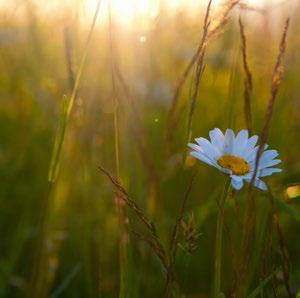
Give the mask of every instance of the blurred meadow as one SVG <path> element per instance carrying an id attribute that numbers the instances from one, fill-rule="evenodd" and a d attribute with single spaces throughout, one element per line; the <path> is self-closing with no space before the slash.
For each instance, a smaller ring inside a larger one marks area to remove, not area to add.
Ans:
<path id="1" fill-rule="evenodd" d="M 56 298 L 61 297 L 195 297 L 300 297 L 300 288 L 300 71 L 300 2 L 296 0 L 234 0 L 133 0 L 51 0 L 13 0 L 0 2 L 0 282 L 0 297 Z M 267 143 L 279 152 L 283 172 L 264 179 L 272 191 L 249 190 L 247 183 L 239 193 L 232 190 L 221 212 L 218 207 L 226 176 L 188 155 L 187 143 L 196 137 L 207 137 L 210 130 L 216 127 L 234 129 L 251 128 L 253 134 L 262 135 L 272 91 L 277 82 L 279 88 L 268 127 Z M 221 263 L 216 262 L 216 224 L 220 217 L 223 228 L 221 243 Z M 216 268 L 220 270 L 220 292 L 214 293 L 217 281 Z M 274 77 L 276 60 L 280 64 Z"/>

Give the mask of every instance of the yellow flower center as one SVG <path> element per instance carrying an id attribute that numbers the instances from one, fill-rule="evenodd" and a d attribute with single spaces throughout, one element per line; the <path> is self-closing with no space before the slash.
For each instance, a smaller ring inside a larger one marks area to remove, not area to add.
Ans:
<path id="1" fill-rule="evenodd" d="M 230 169 L 234 175 L 243 175 L 249 172 L 250 168 L 249 164 L 243 159 L 239 157 L 231 155 L 223 155 L 217 161 L 220 166 L 227 169 Z"/>

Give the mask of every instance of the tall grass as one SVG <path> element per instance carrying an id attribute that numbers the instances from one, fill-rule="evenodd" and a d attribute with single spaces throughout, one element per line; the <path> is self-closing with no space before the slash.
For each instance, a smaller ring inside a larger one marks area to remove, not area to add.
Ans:
<path id="1" fill-rule="evenodd" d="M 299 102 L 299 52 L 300 40 L 297 35 L 299 7 L 295 5 L 293 22 L 281 26 L 289 8 L 287 4 L 257 9 L 240 1 L 228 1 L 221 5 L 209 0 L 195 13 L 169 10 L 164 1 L 160 2 L 156 18 L 141 17 L 137 9 L 130 24 L 124 22 L 109 0 L 107 8 L 97 1 L 92 22 L 84 23 L 90 16 L 81 12 L 85 2 L 78 1 L 67 10 L 45 13 L 27 0 L 26 15 L 22 17 L 7 10 L 0 23 L 0 92 L 3 99 L 0 109 L 0 175 L 0 297 L 224 297 L 295 297 L 299 289 L 298 225 L 299 221 Z M 225 130 L 229 124 L 235 131 L 245 127 L 254 134 L 261 133 L 256 165 L 258 166 L 262 148 L 266 142 L 279 151 L 284 171 L 268 180 L 268 192 L 262 192 L 250 186 L 237 193 L 231 189 L 227 180 L 224 190 L 222 174 L 188 156 L 187 142 L 198 136 L 207 136 L 209 130 L 215 127 Z M 271 15 L 276 15 L 277 28 L 270 29 Z M 109 13 L 97 23 L 102 8 Z M 278 12 L 278 7 L 282 8 L 282 16 Z"/>

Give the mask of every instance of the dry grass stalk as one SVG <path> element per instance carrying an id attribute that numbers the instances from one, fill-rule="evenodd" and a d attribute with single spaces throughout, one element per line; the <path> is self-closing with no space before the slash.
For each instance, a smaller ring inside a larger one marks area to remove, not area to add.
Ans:
<path id="1" fill-rule="evenodd" d="M 262 267 L 263 275 L 267 276 L 269 272 L 271 272 L 275 270 L 275 265 L 276 263 L 274 258 L 275 250 L 275 245 L 273 237 L 274 227 L 272 218 L 270 215 L 269 223 L 267 229 L 266 241 L 266 245 L 263 246 L 262 251 L 262 257 L 263 263 Z M 278 287 L 276 278 L 272 278 L 271 284 L 274 297 L 278 297 L 277 292 L 277 287 Z"/>
<path id="2" fill-rule="evenodd" d="M 255 224 L 255 203 L 253 191 L 253 186 L 257 175 L 259 163 L 260 158 L 264 150 L 269 130 L 271 120 L 273 112 L 275 101 L 282 81 L 283 75 L 283 69 L 282 62 L 284 55 L 286 47 L 286 40 L 289 24 L 289 17 L 286 21 L 281 39 L 279 48 L 279 52 L 273 72 L 272 79 L 271 91 L 271 95 L 266 112 L 265 119 L 261 135 L 261 141 L 259 147 L 257 151 L 255 167 L 253 175 L 249 185 L 248 194 L 248 198 L 247 200 L 248 204 L 246 212 L 246 217 L 244 233 L 242 241 L 241 255 L 240 260 L 239 279 L 236 284 L 237 288 L 242 285 L 241 281 L 245 278 L 246 269 L 249 263 L 250 259 L 250 254 L 249 252 L 251 244 L 251 240 L 253 236 L 253 232 Z"/>
<path id="3" fill-rule="evenodd" d="M 67 25 L 64 29 L 64 37 L 65 53 L 66 63 L 68 75 L 69 85 L 71 91 L 75 83 L 75 74 L 73 62 L 72 48 L 73 48 L 71 39 L 70 34 L 70 30 L 68 26 Z"/>
<path id="4" fill-rule="evenodd" d="M 225 201 L 223 205 L 221 201 L 220 203 L 220 199 L 216 198 L 216 203 L 218 211 L 222 219 L 223 229 L 228 240 L 227 244 L 228 244 L 230 254 L 233 268 L 234 280 L 237 280 L 238 272 L 237 259 L 236 250 L 234 246 L 234 243 L 232 235 L 229 227 L 225 220 Z M 233 190 L 227 195 L 231 196 L 232 201 L 236 199 L 234 197 L 236 193 Z M 238 223 L 240 221 L 239 214 L 237 214 L 237 219 Z"/>
<path id="5" fill-rule="evenodd" d="M 186 207 L 187 201 L 189 197 L 194 182 L 197 175 L 197 172 L 195 172 L 192 177 L 189 184 L 186 192 L 183 198 L 178 216 L 173 228 L 169 247 L 170 257 L 168 268 L 168 272 L 167 277 L 165 289 L 165 297 L 168 297 L 170 294 L 171 286 L 175 278 L 175 274 L 174 269 L 176 257 L 178 232 L 180 224 L 183 218 Z"/>
<path id="6" fill-rule="evenodd" d="M 125 97 L 128 102 L 130 107 L 131 107 L 135 122 L 132 126 L 133 130 L 133 134 L 143 163 L 147 171 L 154 194 L 153 198 L 155 200 L 157 192 L 158 192 L 159 182 L 154 163 L 151 157 L 145 138 L 145 132 L 143 122 L 140 116 L 140 114 L 135 104 L 135 101 L 128 85 L 115 58 L 112 65 L 116 79 L 120 85 L 124 92 Z"/>
<path id="7" fill-rule="evenodd" d="M 122 88 L 126 97 L 130 107 L 131 107 L 133 116 L 136 124 L 132 125 L 133 130 L 133 134 L 136 141 L 138 150 L 140 154 L 141 159 L 148 174 L 149 179 L 150 183 L 149 200 L 149 206 L 155 206 L 156 204 L 159 185 L 159 178 L 157 173 L 156 168 L 148 148 L 150 147 L 146 144 L 144 127 L 137 108 L 135 104 L 135 101 L 132 95 L 129 87 L 118 65 L 115 63 L 114 67 L 115 69 L 116 77 Z M 148 209 L 148 214 L 152 215 L 154 211 L 153 207 Z"/>
<path id="8" fill-rule="evenodd" d="M 148 147 L 145 140 L 145 135 L 142 121 L 137 108 L 129 87 L 118 65 L 115 64 L 116 79 L 117 78 L 132 109 L 133 115 L 137 124 L 133 126 L 133 130 L 134 136 L 137 142 L 138 148 L 140 152 L 141 157 L 145 167 L 148 172 L 149 179 L 151 179 L 153 184 L 156 188 L 158 184 L 158 177 L 154 163 L 149 152 Z"/>
<path id="9" fill-rule="evenodd" d="M 118 179 L 120 179 L 120 164 L 119 141 L 119 130 L 118 105 L 119 101 L 117 97 L 116 80 L 115 70 L 114 65 L 117 64 L 116 50 L 114 28 L 114 24 L 112 16 L 111 5 L 111 0 L 107 4 L 108 8 L 109 26 L 109 36 L 110 58 L 111 78 L 111 82 L 114 106 L 113 117 L 113 121 L 115 161 L 115 168 L 116 174 Z M 127 267 L 128 262 L 127 253 L 127 244 L 124 240 L 128 234 L 127 228 L 124 224 L 126 216 L 126 211 L 124 207 L 121 203 L 121 199 L 118 193 L 116 193 L 116 208 L 118 220 L 119 251 L 120 277 L 120 283 L 119 296 L 121 297 L 126 288 Z"/>
<path id="10" fill-rule="evenodd" d="M 270 187 L 268 187 L 268 192 L 269 198 L 271 205 L 272 210 L 273 222 L 275 226 L 278 237 L 280 251 L 282 259 L 282 268 L 284 280 L 285 287 L 288 294 L 289 298 L 293 297 L 290 284 L 290 277 L 291 263 L 289 257 L 289 256 L 285 243 L 283 234 L 280 226 L 279 219 L 279 212 L 278 210 Z"/>
<path id="11" fill-rule="evenodd" d="M 252 79 L 252 75 L 248 64 L 247 57 L 247 47 L 246 36 L 244 30 L 244 26 L 242 22 L 241 17 L 239 17 L 239 25 L 240 31 L 241 45 L 242 55 L 244 74 L 245 72 L 244 87 L 244 112 L 245 116 L 246 126 L 250 134 L 252 134 L 252 125 L 251 106 L 251 99 L 253 87 Z"/>
<path id="12" fill-rule="evenodd" d="M 189 141 L 191 137 L 192 127 L 193 116 L 195 111 L 197 98 L 198 97 L 199 87 L 200 81 L 203 74 L 205 68 L 204 61 L 206 46 L 204 43 L 203 48 L 201 53 L 199 56 L 197 64 L 196 71 L 194 87 L 194 91 L 192 97 L 188 118 L 188 122 L 187 133 L 188 139 Z M 209 23 L 207 23 L 204 28 L 204 32 L 206 32 L 205 36 L 206 36 L 208 29 Z"/>
<path id="13" fill-rule="evenodd" d="M 166 256 L 164 250 L 160 249 L 162 248 L 160 244 L 158 246 L 158 242 L 154 241 L 150 238 L 135 231 L 132 231 L 133 235 L 138 238 L 138 239 L 147 243 L 154 252 L 161 262 L 162 263 L 165 274 L 168 276 L 168 265 Z"/>
<path id="14" fill-rule="evenodd" d="M 121 198 L 131 210 L 133 210 L 136 214 L 151 232 L 152 234 L 156 236 L 156 230 L 155 226 L 147 217 L 144 213 L 135 202 L 131 199 L 129 195 L 125 189 L 120 183 L 117 178 L 116 178 L 111 174 L 104 168 L 101 166 L 99 166 L 99 170 L 105 174 L 116 188 L 121 197 Z"/>
<path id="15" fill-rule="evenodd" d="M 157 230 L 154 223 L 150 220 L 144 212 L 130 196 L 128 193 L 118 180 L 117 178 L 116 178 L 104 168 L 101 166 L 99 166 L 98 169 L 105 174 L 116 188 L 118 197 L 124 202 L 129 209 L 133 211 L 136 215 L 144 224 L 150 234 L 150 239 L 144 235 L 141 235 L 136 232 L 135 233 L 136 236 L 139 235 L 139 238 L 147 242 L 151 247 L 162 262 L 162 264 L 167 271 L 167 267 L 168 269 L 167 263 L 167 259 L 165 251 L 163 247 L 157 234 Z"/>
<path id="16" fill-rule="evenodd" d="M 240 0 L 232 0 L 230 1 L 229 1 L 224 10 L 215 22 L 215 24 L 211 29 L 208 35 L 208 38 L 210 38 L 221 32 L 221 30 L 227 23 L 228 22 L 230 13 L 237 4 L 239 4 Z"/>
<path id="17" fill-rule="evenodd" d="M 176 85 L 175 91 L 170 108 L 168 117 L 167 140 L 168 145 L 171 142 L 176 124 L 174 123 L 179 123 L 174 119 L 174 115 L 178 104 L 178 100 L 182 89 L 192 69 L 196 62 L 201 58 L 198 57 L 205 56 L 203 52 L 206 45 L 208 31 L 209 23 L 209 17 L 211 6 L 212 0 L 209 0 L 206 10 L 203 26 L 203 31 L 200 42 L 198 48 L 196 52 L 188 64 L 182 75 Z"/>
<path id="18" fill-rule="evenodd" d="M 167 147 L 166 145 L 167 151 L 169 150 L 168 146 L 172 143 L 173 134 L 179 122 L 176 118 L 176 112 L 180 95 L 183 87 L 191 72 L 197 60 L 199 66 L 199 61 L 203 60 L 200 64 L 204 64 L 204 56 L 205 50 L 208 40 L 216 35 L 226 24 L 228 20 L 229 15 L 232 10 L 241 0 L 231 0 L 222 13 L 216 20 L 216 24 L 211 30 L 206 29 L 210 23 L 209 18 L 211 7 L 212 0 L 210 0 L 207 6 L 203 26 L 204 30 L 203 30 L 200 42 L 196 52 L 191 59 L 185 69 L 183 73 L 179 79 L 176 85 L 174 95 L 172 99 L 171 106 L 168 115 L 167 140 L 166 138 Z M 196 77 L 196 80 L 200 81 L 203 70 L 203 66 L 199 68 L 197 66 L 198 80 Z M 190 115 L 192 110 L 194 110 L 194 107 L 190 109 Z"/>
<path id="19" fill-rule="evenodd" d="M 252 178 L 251 184 L 253 185 L 255 179 L 258 171 L 259 160 L 264 149 L 267 139 L 272 116 L 275 102 L 283 77 L 283 70 L 282 61 L 285 53 L 286 47 L 286 41 L 289 25 L 290 19 L 289 21 L 289 17 L 286 21 L 281 40 L 279 50 L 279 54 L 277 58 L 272 77 L 271 94 L 266 113 L 263 127 L 261 135 L 261 142 L 257 154 L 256 158 L 256 162 L 254 174 Z"/>

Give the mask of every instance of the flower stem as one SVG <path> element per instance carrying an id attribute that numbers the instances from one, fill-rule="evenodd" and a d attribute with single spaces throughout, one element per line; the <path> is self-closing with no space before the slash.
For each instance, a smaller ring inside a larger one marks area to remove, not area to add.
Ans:
<path id="1" fill-rule="evenodd" d="M 219 297 L 221 285 L 221 270 L 222 248 L 222 244 L 223 228 L 224 212 L 224 208 L 226 200 L 230 187 L 230 180 L 229 177 L 226 181 L 221 199 L 221 200 L 217 202 L 218 206 L 218 214 L 216 230 L 215 256 L 215 266 L 214 287 L 214 296 L 212 297 L 216 298 Z"/>

